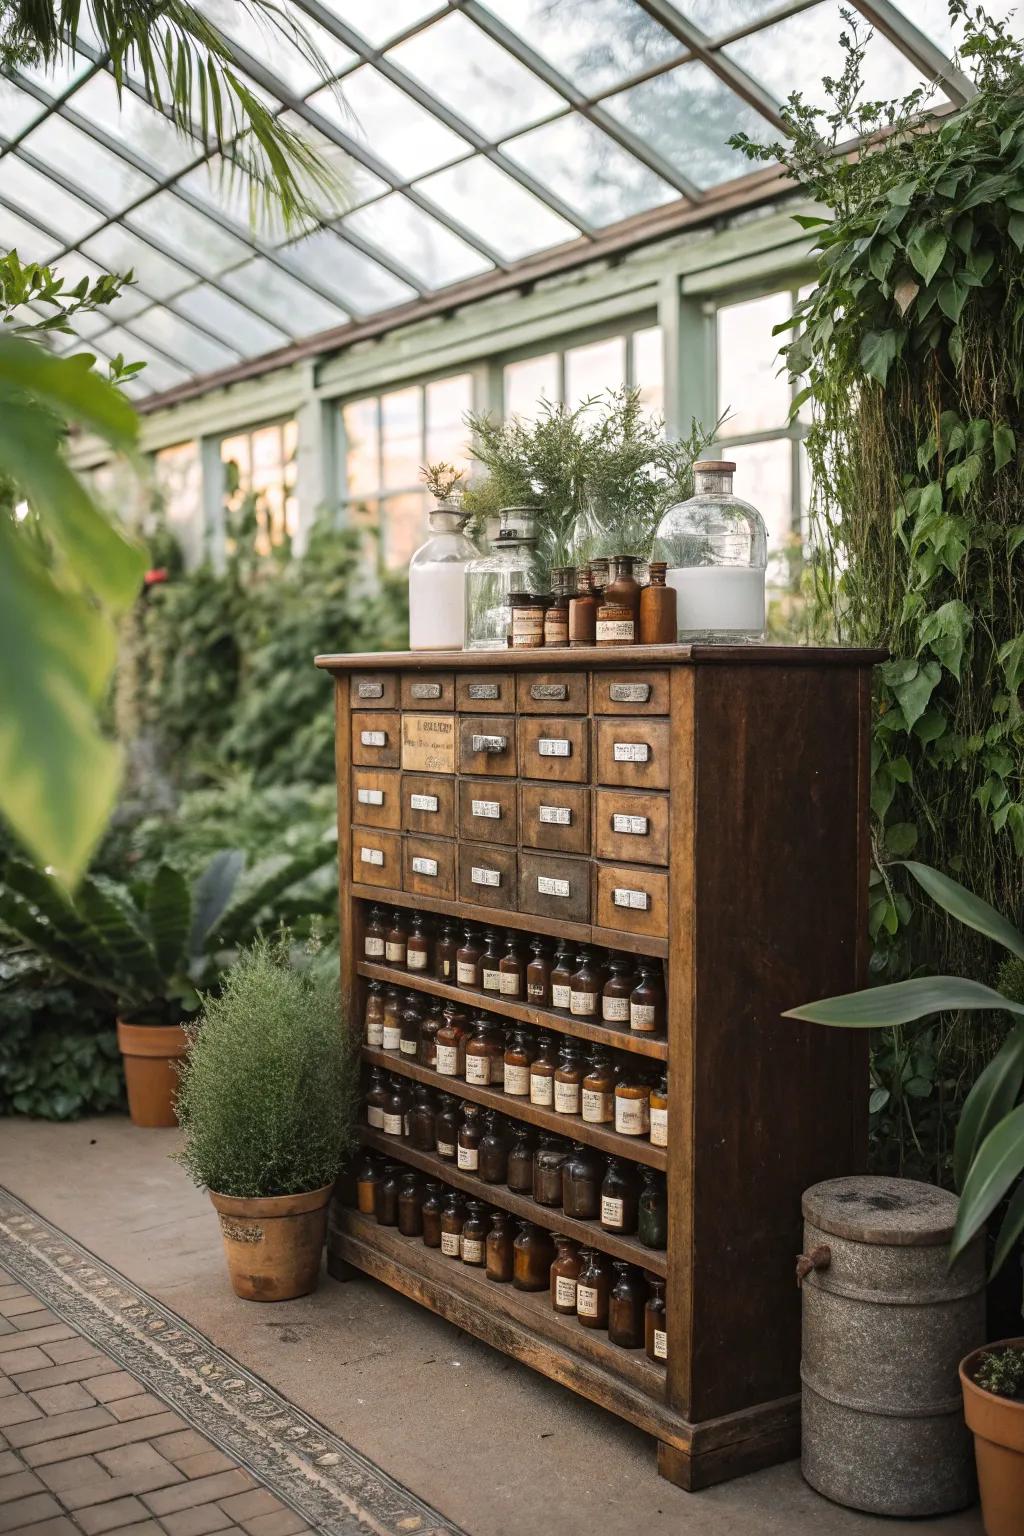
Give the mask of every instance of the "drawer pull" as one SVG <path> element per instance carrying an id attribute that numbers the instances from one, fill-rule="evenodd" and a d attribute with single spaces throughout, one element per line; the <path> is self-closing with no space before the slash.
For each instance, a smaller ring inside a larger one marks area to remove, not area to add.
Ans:
<path id="1" fill-rule="evenodd" d="M 650 756 L 650 748 L 648 743 L 642 742 L 615 742 L 613 749 L 613 757 L 615 762 L 627 762 L 646 763 Z"/>
<path id="2" fill-rule="evenodd" d="M 369 747 L 384 747 L 387 742 L 387 732 L 380 730 L 365 730 L 361 732 L 361 745 Z"/>
<path id="3" fill-rule="evenodd" d="M 413 698 L 419 700 L 433 700 L 440 699 L 442 690 L 440 682 L 412 682 L 410 691 Z"/>
<path id="4" fill-rule="evenodd" d="M 629 835 L 648 836 L 649 822 L 647 817 L 618 813 L 614 813 L 612 819 L 613 831 Z"/>
<path id="5" fill-rule="evenodd" d="M 414 856 L 412 860 L 412 870 L 416 873 L 428 876 L 436 877 L 438 872 L 438 860 L 419 856 Z"/>
<path id="6" fill-rule="evenodd" d="M 497 754 L 507 750 L 508 738 L 502 735 L 493 735 L 473 734 L 472 739 L 472 749 L 474 753 Z"/>
<path id="7" fill-rule="evenodd" d="M 360 681 L 357 688 L 358 699 L 379 699 L 383 697 L 384 688 L 382 681 Z"/>
<path id="8" fill-rule="evenodd" d="M 471 883 L 491 887 L 498 887 L 501 882 L 501 875 L 499 870 L 476 866 L 471 866 Z"/>
<path id="9" fill-rule="evenodd" d="M 474 700 L 497 700 L 499 696 L 499 684 L 495 682 L 476 682 L 468 684 L 468 697 Z"/>
<path id="10" fill-rule="evenodd" d="M 541 823 L 571 826 L 572 816 L 571 808 L 567 806 L 541 805 L 539 809 L 539 819 Z"/>
<path id="11" fill-rule="evenodd" d="M 501 807 L 499 802 L 487 800 L 471 800 L 471 813 L 473 817 L 493 819 L 501 819 Z"/>
<path id="12" fill-rule="evenodd" d="M 613 905 L 620 907 L 644 911 L 649 909 L 649 896 L 646 891 L 629 888 L 614 888 L 613 895 Z"/>
<path id="13" fill-rule="evenodd" d="M 569 757 L 571 753 L 571 743 L 568 739 L 560 738 L 540 738 L 538 742 L 538 748 L 540 756 L 553 757 Z"/>
<path id="14" fill-rule="evenodd" d="M 410 808 L 425 812 L 436 813 L 439 807 L 438 797 L 434 795 L 415 793 L 410 795 Z"/>
<path id="15" fill-rule="evenodd" d="M 570 881 L 544 876 L 537 876 L 537 889 L 539 894 L 560 897 L 568 897 L 570 893 Z"/>
<path id="16" fill-rule="evenodd" d="M 384 862 L 384 854 L 382 849 L 363 846 L 361 849 L 361 861 L 369 865 L 382 866 Z"/>
<path id="17" fill-rule="evenodd" d="M 384 791 L 380 789 L 368 788 L 360 788 L 357 794 L 358 804 L 380 806 L 384 804 Z"/>
<path id="18" fill-rule="evenodd" d="M 643 682 L 639 683 L 612 682 L 609 686 L 609 697 L 612 702 L 619 703 L 647 703 L 651 694 L 651 684 Z"/>
<path id="19" fill-rule="evenodd" d="M 567 683 L 558 683 L 533 683 L 530 688 L 530 695 L 531 699 L 538 702 L 545 701 L 567 701 L 569 691 Z"/>

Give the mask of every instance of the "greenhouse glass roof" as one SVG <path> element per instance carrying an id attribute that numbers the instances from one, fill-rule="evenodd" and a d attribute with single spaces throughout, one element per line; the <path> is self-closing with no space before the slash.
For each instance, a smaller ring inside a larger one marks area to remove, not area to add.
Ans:
<path id="1" fill-rule="evenodd" d="M 330 159 L 346 165 L 351 194 L 345 212 L 298 239 L 268 218 L 253 227 L 246 189 L 225 182 L 217 159 L 199 138 L 183 139 L 131 80 L 121 101 L 96 41 L 81 33 L 78 52 L 55 71 L 22 70 L 0 78 L 0 246 L 55 265 L 70 280 L 133 268 L 136 278 L 106 317 L 85 316 L 79 333 L 102 358 L 121 353 L 148 366 L 129 387 L 137 397 L 166 390 L 485 274 L 511 272 L 540 253 L 571 244 L 581 254 L 617 225 L 669 207 L 710 208 L 750 165 L 725 142 L 738 129 L 764 139 L 780 129 L 779 106 L 793 89 L 820 101 L 820 80 L 841 68 L 838 0 L 465 0 L 290 0 L 287 9 L 308 30 L 335 79 L 328 85 L 306 55 L 235 0 L 200 0 L 200 7 L 227 37 L 239 70 Z M 898 96 L 924 78 L 938 78 L 937 102 L 963 102 L 971 85 L 952 64 L 946 0 L 863 0 L 856 6 L 875 30 L 866 58 L 866 87 L 872 97 Z"/>

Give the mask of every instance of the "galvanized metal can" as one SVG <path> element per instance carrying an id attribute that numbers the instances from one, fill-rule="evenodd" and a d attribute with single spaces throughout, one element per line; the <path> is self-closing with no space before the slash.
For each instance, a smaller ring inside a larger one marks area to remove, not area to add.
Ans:
<path id="1" fill-rule="evenodd" d="M 959 1359 L 984 1339 L 985 1285 L 983 1241 L 979 1238 L 951 1270 L 948 1265 L 948 1245 L 956 1219 L 957 1197 L 934 1186 L 897 1178 L 858 1176 L 822 1182 L 803 1194 L 804 1250 L 796 1268 L 802 1287 L 802 1473 L 813 1488 L 839 1504 L 892 1517 L 934 1515 L 963 1508 L 975 1498 L 974 1452 L 964 1423 L 957 1371 Z"/>

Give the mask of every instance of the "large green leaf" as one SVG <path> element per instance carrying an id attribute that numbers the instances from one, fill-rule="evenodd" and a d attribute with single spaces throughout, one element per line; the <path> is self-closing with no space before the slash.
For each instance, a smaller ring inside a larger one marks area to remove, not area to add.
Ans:
<path id="1" fill-rule="evenodd" d="M 989 1216 L 1024 1171 L 1024 1105 L 1020 1105 L 994 1127 L 981 1145 L 968 1174 L 960 1199 L 955 1227 L 950 1249 L 950 1262 L 955 1261 L 981 1229 Z"/>
<path id="2" fill-rule="evenodd" d="M 1014 1249 L 1018 1240 L 1024 1232 L 1024 1180 L 1022 1180 L 1011 1198 L 1000 1228 L 992 1259 L 991 1274 L 995 1276 Z"/>
<path id="3" fill-rule="evenodd" d="M 221 851 L 214 855 L 196 882 L 193 893 L 193 914 L 188 946 L 189 955 L 194 957 L 200 954 L 209 933 L 218 922 L 231 897 L 245 861 L 244 853 L 239 849 Z"/>
<path id="4" fill-rule="evenodd" d="M 29 341 L 0 335 L 0 383 L 22 391 L 52 408 L 58 416 L 91 428 L 118 450 L 127 451 L 134 447 L 138 436 L 138 417 L 127 398 L 93 371 L 91 355 L 84 353 L 68 358 L 58 358 Z"/>
<path id="5" fill-rule="evenodd" d="M 907 245 L 907 253 L 914 268 L 921 276 L 925 285 L 930 284 L 942 261 L 947 249 L 948 243 L 947 237 L 941 229 L 924 227 L 918 229 L 911 237 Z"/>
<path id="6" fill-rule="evenodd" d="M 962 923 L 999 943 L 1020 958 L 1024 958 L 1024 936 L 992 906 L 946 875 L 930 866 L 914 861 L 902 861 L 903 865 L 926 892 L 941 908 Z"/>
<path id="7" fill-rule="evenodd" d="M 100 875 L 84 878 L 77 894 L 77 905 L 93 926 L 107 954 L 113 973 L 125 1002 L 134 1005 L 164 998 L 164 980 L 153 947 L 144 931 L 138 914 L 124 888 Z"/>
<path id="8" fill-rule="evenodd" d="M 102 986 L 102 976 L 93 981 L 89 963 L 90 957 L 80 955 L 60 938 L 50 924 L 42 919 L 28 900 L 0 881 L 0 926 L 22 940 L 42 957 L 51 961 L 63 971 L 74 973 L 98 986 Z"/>
<path id="9" fill-rule="evenodd" d="M 1024 1017 L 1024 1005 L 1012 1001 L 988 986 L 968 979 L 946 976 L 918 978 L 825 999 L 786 1011 L 785 1016 L 836 1027 L 861 1028 L 882 1028 L 907 1023 L 938 1012 L 962 1010 L 1003 1009 Z"/>
<path id="10" fill-rule="evenodd" d="M 243 943 L 251 937 L 253 925 L 261 911 L 292 885 L 332 859 L 334 852 L 327 843 L 302 856 L 282 854 L 272 856 L 246 871 L 233 898 L 212 930 L 223 944 Z"/>
<path id="11" fill-rule="evenodd" d="M 10 859 L 4 866 L 1 876 L 6 887 L 27 902 L 58 940 L 84 964 L 98 970 L 102 968 L 103 958 L 102 945 L 91 925 L 52 875 L 22 860 Z"/>
<path id="12" fill-rule="evenodd" d="M 158 963 L 165 976 L 184 970 L 186 963 L 185 953 L 192 920 L 192 902 L 187 880 L 178 870 L 167 864 L 161 864 L 155 874 L 148 892 L 147 907 L 150 934 Z"/>
<path id="13" fill-rule="evenodd" d="M 997 1054 L 978 1077 L 964 1103 L 957 1129 L 954 1148 L 953 1169 L 956 1187 L 962 1190 L 978 1149 L 992 1128 L 1009 1113 L 1017 1102 L 1024 1079 L 1024 1023 L 1012 1030 Z"/>

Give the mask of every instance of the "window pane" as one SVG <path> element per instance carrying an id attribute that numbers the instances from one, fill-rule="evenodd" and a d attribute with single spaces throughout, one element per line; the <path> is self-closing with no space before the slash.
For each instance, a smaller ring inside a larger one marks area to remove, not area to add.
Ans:
<path id="1" fill-rule="evenodd" d="M 592 123 L 573 113 L 503 144 L 504 151 L 594 225 L 604 225 L 670 201 L 679 194 L 671 187 L 624 150 Z"/>
<path id="2" fill-rule="evenodd" d="M 505 417 L 518 416 L 528 423 L 536 418 L 539 400 L 544 399 L 552 403 L 559 403 L 558 356 L 553 353 L 526 359 L 506 365 L 503 371 Z"/>
<path id="3" fill-rule="evenodd" d="M 717 319 L 718 343 L 718 411 L 730 413 L 721 431 L 728 437 L 785 426 L 790 402 L 790 389 L 784 367 L 778 353 L 784 338 L 771 335 L 773 327 L 786 319 L 791 313 L 791 295 L 787 292 L 777 292 L 755 299 L 719 308 Z"/>
<path id="4" fill-rule="evenodd" d="M 579 236 L 579 230 L 545 205 L 492 163 L 480 155 L 418 182 L 417 189 L 431 198 L 437 206 L 495 249 L 506 260 L 518 260 L 534 252 L 570 241 Z"/>
<path id="5" fill-rule="evenodd" d="M 158 110 L 139 98 L 131 89 L 125 88 L 119 98 L 114 79 L 101 69 L 77 90 L 69 104 L 88 121 L 147 161 L 163 174 L 182 168 L 198 156 L 203 148 L 198 141 L 180 136 L 171 122 Z"/>
<path id="6" fill-rule="evenodd" d="M 5 250 L 16 249 L 23 262 L 46 262 L 60 250 L 60 244 L 51 236 L 46 234 L 35 225 L 14 213 L 0 203 L 0 246 Z"/>
<path id="7" fill-rule="evenodd" d="M 180 254 L 193 265 L 212 275 L 231 265 L 241 264 L 251 253 L 250 247 L 232 235 L 170 191 L 165 191 L 146 201 L 131 213 L 128 222 L 145 233 L 151 233 Z"/>
<path id="8" fill-rule="evenodd" d="M 102 276 L 107 275 L 106 269 L 88 260 L 75 250 L 62 256 L 58 264 L 59 275 L 64 278 L 66 290 L 75 287 L 85 276 L 91 285 Z M 102 313 L 113 319 L 126 320 L 147 306 L 150 301 L 148 296 L 133 284 L 123 289 L 117 299 L 111 304 L 104 306 Z"/>
<path id="9" fill-rule="evenodd" d="M 192 285 L 195 280 L 192 274 L 175 262 L 166 257 L 122 226 L 113 225 L 83 243 L 82 248 L 87 254 L 111 271 L 122 273 L 133 270 L 145 292 L 155 298 L 164 298 Z"/>
<path id="10" fill-rule="evenodd" d="M 779 9 L 779 0 L 680 0 L 678 8 L 687 19 L 712 38 L 723 36 L 751 24 L 769 11 Z"/>
<path id="11" fill-rule="evenodd" d="M 25 91 L 21 90 L 10 80 L 0 76 L 0 137 L 10 139 L 15 137 L 31 123 L 41 117 L 46 109 L 46 104 Z"/>
<path id="12" fill-rule="evenodd" d="M 397 192 L 352 214 L 344 221 L 343 228 L 350 228 L 383 251 L 393 252 L 413 275 L 427 287 L 441 287 L 491 268 L 491 262 Z"/>
<path id="13" fill-rule="evenodd" d="M 470 460 L 468 450 L 469 431 L 465 423 L 465 415 L 472 410 L 472 377 L 468 373 L 435 381 L 426 386 L 426 459 L 430 462 L 447 462 L 459 467 L 469 467 Z"/>
<path id="14" fill-rule="evenodd" d="M 634 333 L 632 339 L 632 374 L 633 384 L 640 389 L 642 405 L 653 414 L 662 414 L 664 410 L 664 357 L 661 327 L 655 326 Z"/>
<path id="15" fill-rule="evenodd" d="M 387 192 L 391 186 L 363 165 L 333 139 L 295 112 L 285 111 L 280 115 L 282 124 L 301 137 L 316 150 L 321 159 L 341 174 L 347 189 L 347 195 L 342 199 L 344 206 L 324 210 L 337 218 L 347 211 Z M 321 190 L 311 190 L 311 195 L 318 208 L 324 208 L 324 195 Z"/>
<path id="16" fill-rule="evenodd" d="M 282 0 L 260 12 L 235 0 L 203 0 L 199 7 L 213 23 L 256 61 L 285 83 L 291 92 L 300 96 L 313 89 L 325 76 L 316 54 L 330 75 L 339 74 L 355 57 L 347 47 L 300 9 Z"/>
<path id="17" fill-rule="evenodd" d="M 347 310 L 365 314 L 397 304 L 415 297 L 416 291 L 332 231 L 323 230 L 281 248 L 282 255 L 332 291 Z"/>
<path id="18" fill-rule="evenodd" d="M 265 313 L 293 338 L 305 336 L 343 323 L 348 318 L 344 311 L 331 305 L 300 282 L 262 258 L 256 258 L 241 267 L 223 276 L 221 282 L 234 293 L 252 303 L 258 310 Z"/>
<path id="19" fill-rule="evenodd" d="M 772 133 L 771 124 L 737 95 L 700 60 L 693 60 L 604 101 L 607 110 L 692 182 L 702 188 L 745 173 L 751 164 L 741 152 L 728 147 L 728 136 L 742 130 L 756 140 Z"/>
<path id="20" fill-rule="evenodd" d="M 239 360 L 239 353 L 214 341 L 162 306 L 157 306 L 140 315 L 132 323 L 133 330 L 195 373 L 209 372 L 229 366 Z"/>
<path id="21" fill-rule="evenodd" d="M 379 487 L 379 465 L 378 400 L 373 397 L 346 404 L 342 410 L 346 449 L 346 468 L 345 495 L 353 499 L 375 494 Z"/>
<path id="22" fill-rule="evenodd" d="M 118 327 L 112 327 L 102 338 L 104 346 L 111 356 L 121 352 L 127 362 L 145 361 L 147 368 L 137 377 L 147 393 L 160 392 L 186 382 L 189 376 L 187 371 L 177 366 L 159 354 L 134 335 Z"/>
<path id="23" fill-rule="evenodd" d="M 102 222 L 103 215 L 64 190 L 57 184 L 19 158 L 16 152 L 6 156 L 3 162 L 2 185 L 3 195 L 15 203 L 30 216 L 37 209 L 48 227 L 61 236 L 65 243 L 73 243 Z"/>
<path id="24" fill-rule="evenodd" d="M 202 495 L 202 476 L 199 444 L 195 440 L 160 450 L 155 454 L 154 473 L 162 504 L 164 520 L 182 548 L 188 566 L 198 564 L 202 557 L 204 526 Z"/>
<path id="25" fill-rule="evenodd" d="M 248 186 L 239 174 L 232 175 L 230 163 L 215 153 L 207 162 L 182 176 L 178 184 L 237 226 L 240 237 L 246 237 L 251 233 L 268 240 L 282 240 L 287 233 L 280 212 L 274 207 L 267 209 L 263 199 L 251 200 Z"/>
<path id="26" fill-rule="evenodd" d="M 343 104 L 331 90 L 322 90 L 309 98 L 309 103 L 352 138 L 366 145 L 378 159 L 393 167 L 401 178 L 413 178 L 469 153 L 469 144 L 372 67 L 364 66 L 345 78 Z"/>
<path id="27" fill-rule="evenodd" d="M 630 0 L 509 0 L 488 0 L 487 9 L 576 85 L 593 95 L 610 88 L 630 75 L 661 64 L 683 52 L 683 45 Z"/>
<path id="28" fill-rule="evenodd" d="M 288 339 L 285 334 L 214 288 L 204 284 L 178 295 L 172 304 L 175 310 L 227 340 L 245 356 L 256 356 L 285 344 Z"/>
<path id="29" fill-rule="evenodd" d="M 789 439 L 775 439 L 763 442 L 738 446 L 731 445 L 723 451 L 723 457 L 736 462 L 737 468 L 734 484 L 737 495 L 757 507 L 767 525 L 769 564 L 779 570 L 779 558 L 792 536 L 792 445 Z"/>
<path id="30" fill-rule="evenodd" d="M 51 117 L 34 130 L 23 143 L 25 152 L 34 156 L 40 164 L 61 173 L 77 186 L 87 187 L 90 195 L 112 213 L 154 189 L 156 184 L 151 179 L 62 119 Z"/>
<path id="31" fill-rule="evenodd" d="M 561 110 L 565 100 L 464 15 L 452 13 L 393 49 L 387 57 L 407 71 L 443 103 L 493 141 Z"/>
<path id="32" fill-rule="evenodd" d="M 384 394 L 381 399 L 382 481 L 384 487 L 393 489 L 416 486 L 422 459 L 422 401 L 419 386 Z"/>
<path id="33" fill-rule="evenodd" d="M 18 72 L 44 89 L 51 98 L 61 95 L 77 80 L 87 73 L 94 65 L 86 56 L 66 47 L 62 55 L 50 64 L 38 64 L 22 63 L 18 65 Z M 84 36 L 84 27 L 80 30 Z"/>
<path id="34" fill-rule="evenodd" d="M 421 492 L 410 492 L 399 496 L 391 497 L 381 503 L 380 522 L 382 537 L 382 557 L 387 569 L 401 569 L 407 566 L 412 555 L 425 538 L 427 529 L 426 519 L 428 500 L 426 494 Z"/>
<path id="35" fill-rule="evenodd" d="M 373 44 L 379 46 L 443 8 L 442 0 L 371 0 L 324 0 L 326 7 Z"/>
<path id="36" fill-rule="evenodd" d="M 574 409 L 586 399 L 603 395 L 607 390 L 621 388 L 625 379 L 625 339 L 618 336 L 567 350 L 565 354 L 565 378 L 566 404 Z"/>

